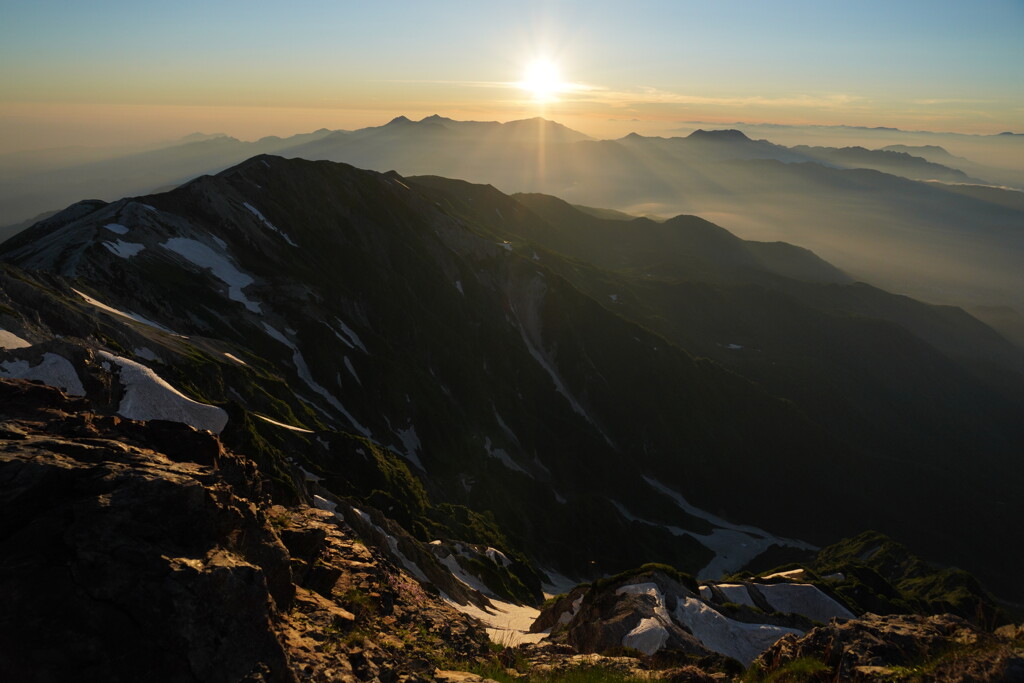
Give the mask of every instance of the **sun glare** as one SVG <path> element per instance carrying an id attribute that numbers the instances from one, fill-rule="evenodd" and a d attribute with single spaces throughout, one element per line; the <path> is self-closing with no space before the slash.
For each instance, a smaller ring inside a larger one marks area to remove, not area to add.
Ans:
<path id="1" fill-rule="evenodd" d="M 555 65 L 546 60 L 538 60 L 531 63 L 527 68 L 520 86 L 524 90 L 531 93 L 536 100 L 545 101 L 553 100 L 562 87 L 558 71 Z"/>

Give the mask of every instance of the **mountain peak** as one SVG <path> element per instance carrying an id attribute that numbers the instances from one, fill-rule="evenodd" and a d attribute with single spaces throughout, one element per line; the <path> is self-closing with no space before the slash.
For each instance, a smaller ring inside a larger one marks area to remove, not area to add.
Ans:
<path id="1" fill-rule="evenodd" d="M 413 123 L 409 118 L 403 115 L 399 115 L 388 122 L 387 126 L 409 124 Z"/>
<path id="2" fill-rule="evenodd" d="M 426 123 L 431 122 L 440 123 L 445 122 L 445 123 L 454 121 L 452 118 L 444 117 L 438 114 L 434 114 L 429 116 L 425 117 L 418 122 L 421 123 Z"/>
<path id="3" fill-rule="evenodd" d="M 735 129 L 711 130 L 697 129 L 687 136 L 688 139 L 723 141 L 750 141 L 750 138 L 746 136 L 743 132 Z"/>

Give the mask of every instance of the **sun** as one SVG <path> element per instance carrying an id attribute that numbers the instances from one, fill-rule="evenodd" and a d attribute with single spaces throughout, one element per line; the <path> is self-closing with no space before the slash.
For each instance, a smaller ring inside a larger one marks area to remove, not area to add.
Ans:
<path id="1" fill-rule="evenodd" d="M 562 88 L 557 66 L 547 60 L 536 60 L 528 65 L 523 78 L 519 85 L 524 90 L 531 93 L 536 100 L 543 101 L 552 101 Z"/>

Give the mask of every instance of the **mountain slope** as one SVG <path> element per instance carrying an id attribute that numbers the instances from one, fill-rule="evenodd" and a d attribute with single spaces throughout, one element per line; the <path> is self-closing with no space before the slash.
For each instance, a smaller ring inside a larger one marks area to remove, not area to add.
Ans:
<path id="1" fill-rule="evenodd" d="M 594 566 L 620 568 L 651 557 L 699 570 L 714 556 L 697 538 L 675 535 L 659 525 L 634 527 L 615 504 L 620 503 L 632 514 L 665 518 L 705 534 L 714 525 L 679 512 L 670 498 L 652 500 L 643 473 L 675 486 L 733 463 L 770 477 L 772 468 L 749 461 L 748 453 L 774 449 L 813 471 L 827 438 L 789 407 L 718 367 L 697 361 L 632 324 L 617 318 L 550 271 L 479 235 L 391 176 L 359 172 L 347 166 L 259 157 L 213 178 L 203 178 L 168 194 L 107 205 L 81 204 L 5 244 L 4 259 L 74 278 L 97 300 L 180 334 L 218 339 L 231 354 L 288 382 L 290 395 L 238 387 L 224 376 L 188 376 L 188 381 L 213 403 L 240 401 L 281 422 L 318 431 L 328 427 L 361 434 L 400 453 L 420 474 L 434 499 L 490 511 L 514 541 L 540 559 L 581 575 Z M 176 338 L 148 329 L 161 343 L 156 355 L 174 367 Z M 737 516 L 759 511 L 755 497 L 736 496 Z M 796 508 L 780 504 L 763 522 L 790 520 Z M 308 462 L 327 463 L 312 437 Z M 679 462 L 680 440 L 696 457 Z M 758 485 L 753 477 L 739 489 L 754 494 Z M 716 499 L 699 488 L 692 493 L 708 503 Z M 733 425 L 735 412 L 750 416 Z"/>
<path id="2" fill-rule="evenodd" d="M 479 188 L 463 188 L 447 199 L 396 174 L 371 173 L 340 164 L 260 157 L 164 194 L 124 201 L 79 203 L 4 244 L 0 257 L 40 275 L 8 274 L 5 328 L 33 345 L 8 351 L 8 373 L 41 367 L 46 349 L 81 363 L 101 363 L 53 338 L 71 317 L 78 350 L 90 345 L 151 368 L 172 385 L 227 412 L 224 440 L 250 448 L 268 473 L 281 472 L 288 456 L 336 487 L 353 487 L 425 542 L 442 534 L 502 549 L 579 578 L 659 560 L 707 576 L 738 569 L 772 546 L 800 549 L 874 526 L 900 537 L 914 533 L 929 555 L 976 569 L 991 582 L 1007 575 L 1011 550 L 1002 545 L 1019 480 L 1012 472 L 996 482 L 971 477 L 962 452 L 947 449 L 936 462 L 870 449 L 758 378 L 757 382 L 682 350 L 680 337 L 642 317 L 640 305 L 626 315 L 593 287 L 602 277 L 618 286 L 620 275 L 525 241 L 508 243 L 513 227 L 545 220 L 519 202 L 486 188 L 502 204 L 469 211 Z M 968 387 L 990 406 L 997 396 L 916 336 L 886 323 L 853 321 L 879 347 L 898 341 L 900 352 L 882 372 L 906 366 L 907 378 L 936 372 L 944 396 Z M 970 435 L 992 428 L 1006 443 L 974 462 L 1005 468 L 1018 436 L 1012 403 L 978 421 Z M 719 229 L 699 222 L 697 232 L 719 246 L 701 256 L 724 272 L 739 273 L 722 255 L 757 253 Z M 913 392 L 891 404 L 908 418 L 907 436 L 926 428 L 927 394 Z M 528 591 L 538 582 L 525 565 L 516 575 Z M 832 273 L 804 251 L 786 252 Z M 781 277 L 761 264 L 758 278 Z M 961 496 L 962 509 L 943 504 L 952 496 Z"/>

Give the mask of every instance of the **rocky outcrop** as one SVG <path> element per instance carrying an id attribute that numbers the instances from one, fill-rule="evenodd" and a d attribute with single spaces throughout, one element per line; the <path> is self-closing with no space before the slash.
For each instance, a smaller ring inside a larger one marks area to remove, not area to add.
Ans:
<path id="1" fill-rule="evenodd" d="M 182 681 L 423 680 L 443 657 L 466 659 L 485 652 L 486 634 L 478 625 L 423 591 L 418 583 L 378 553 L 367 547 L 333 514 L 305 507 L 271 507 L 261 475 L 250 460 L 225 450 L 215 436 L 178 423 L 134 421 L 93 413 L 87 400 L 70 398 L 57 389 L 19 380 L 0 380 L 0 583 L 5 608 L 0 613 L 0 669 L 6 680 L 178 680 Z"/>
<path id="2" fill-rule="evenodd" d="M 818 679 L 812 676 L 809 680 L 880 680 L 914 676 L 916 680 L 941 681 L 1009 681 L 1024 680 L 1024 643 L 1001 635 L 984 632 L 963 619 L 949 614 L 932 616 L 868 614 L 858 619 L 815 628 L 802 637 L 786 636 L 764 652 L 754 663 L 755 668 L 769 676 L 785 670 L 799 660 L 815 660 L 822 664 Z"/>
<path id="3" fill-rule="evenodd" d="M 156 425 L 151 438 L 134 424 L 121 431 L 122 419 L 81 413 L 65 417 L 63 409 L 79 407 L 79 402 L 62 405 L 59 393 L 49 388 L 2 382 L 5 405 L 16 399 L 23 414 L 30 411 L 33 400 L 43 409 L 35 420 L 20 420 L 23 438 L 6 443 L 0 455 L 0 517 L 3 521 L 0 593 L 7 596 L 0 622 L 5 642 L 2 669 L 22 680 L 54 678 L 216 680 L 291 680 L 286 655 L 272 624 L 278 611 L 289 610 L 294 594 L 288 555 L 252 501 L 260 498 L 254 473 L 238 458 L 221 450 L 213 436 L 178 425 Z M 169 454 L 154 449 L 170 443 Z"/>
<path id="4" fill-rule="evenodd" d="M 535 632 L 550 627 L 552 642 L 568 644 L 581 653 L 600 653 L 626 649 L 650 655 L 667 652 L 697 656 L 720 655 L 747 664 L 766 647 L 785 634 L 804 632 L 796 626 L 805 624 L 807 619 L 783 615 L 767 615 L 742 606 L 721 606 L 702 598 L 696 582 L 690 577 L 660 565 L 648 565 L 639 569 L 599 581 L 592 585 L 579 588 L 550 605 L 542 612 L 534 626 Z"/>

